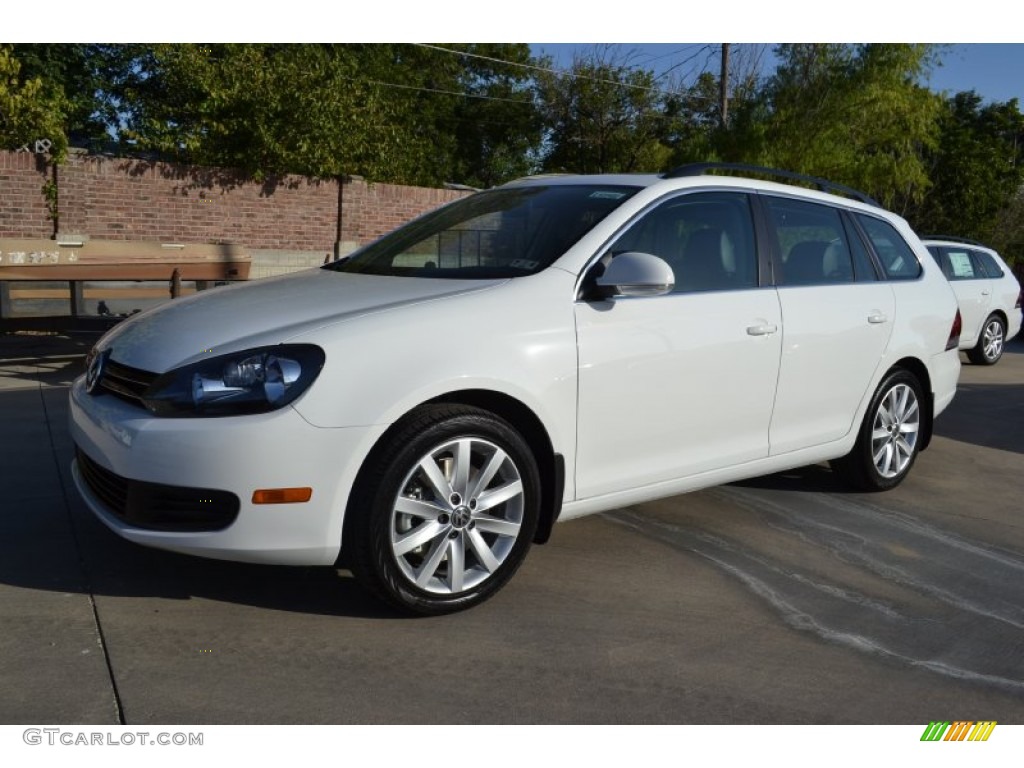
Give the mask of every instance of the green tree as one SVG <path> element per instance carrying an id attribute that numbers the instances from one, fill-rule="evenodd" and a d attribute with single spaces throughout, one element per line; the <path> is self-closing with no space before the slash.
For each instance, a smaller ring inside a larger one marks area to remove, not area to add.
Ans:
<path id="1" fill-rule="evenodd" d="M 988 242 L 995 248 L 1008 260 L 1013 262 L 1020 267 L 1024 267 L 1024 188 L 1021 188 L 997 214 L 991 236 Z"/>
<path id="2" fill-rule="evenodd" d="M 436 124 L 438 133 L 454 127 L 455 149 L 451 162 L 449 179 L 480 187 L 490 187 L 535 171 L 543 134 L 542 118 L 534 98 L 533 67 L 537 65 L 527 44 L 473 44 L 458 47 L 464 56 L 455 87 L 469 95 L 458 100 L 450 117 L 441 116 Z"/>
<path id="3" fill-rule="evenodd" d="M 662 90 L 657 86 L 652 72 L 629 67 L 626 61 L 607 50 L 596 49 L 588 55 L 576 57 L 570 69 L 564 73 L 541 71 L 536 75 L 538 100 L 547 131 L 547 148 L 543 162 L 544 170 L 583 173 L 607 173 L 663 170 L 670 160 L 672 150 L 665 141 L 667 125 Z"/>
<path id="4" fill-rule="evenodd" d="M 727 159 L 721 155 L 721 140 L 719 78 L 708 71 L 700 74 L 690 86 L 670 88 L 663 101 L 666 123 L 663 141 L 671 147 L 672 153 L 667 166 L 674 167 L 686 163 Z"/>
<path id="5" fill-rule="evenodd" d="M 1024 118 L 1015 99 L 1004 103 L 984 104 L 977 92 L 959 92 L 945 101 L 939 121 L 939 142 L 927 157 L 933 189 L 912 218 L 919 230 L 976 238 L 1003 250 L 1012 242 L 1024 242 L 1024 229 L 1012 225 L 1019 217 L 1012 215 L 1024 183 Z"/>
<path id="6" fill-rule="evenodd" d="M 530 61 L 528 46 L 505 45 L 440 47 L 409 45 L 166 44 L 149 47 L 136 46 L 115 90 L 116 102 L 123 105 L 124 139 L 135 149 L 186 162 L 239 168 L 257 175 L 290 172 L 325 178 L 355 173 L 380 181 L 433 184 L 449 181 L 482 185 L 496 184 L 529 169 L 529 154 L 540 142 L 540 125 L 528 92 L 529 70 L 514 65 Z"/>
<path id="7" fill-rule="evenodd" d="M 112 96 L 114 82 L 122 73 L 128 61 L 126 57 L 130 46 L 90 44 L 17 44 L 12 46 L 13 54 L 20 64 L 22 75 L 25 79 L 38 78 L 50 89 L 61 94 L 64 100 L 64 127 L 70 143 L 76 147 L 107 148 L 114 139 L 113 132 L 118 124 L 118 107 Z"/>
<path id="8" fill-rule="evenodd" d="M 378 45 L 348 46 L 357 54 L 364 77 L 380 84 L 394 109 L 394 119 L 414 134 L 416 142 L 406 141 L 403 146 L 415 168 L 418 183 L 456 182 L 484 188 L 529 173 L 542 136 L 539 116 L 532 97 L 531 57 L 529 46 L 512 44 Z"/>
<path id="9" fill-rule="evenodd" d="M 124 139 L 138 149 L 154 152 L 160 156 L 198 164 L 237 168 L 258 175 L 292 172 L 326 179 L 353 172 L 391 181 L 416 175 L 402 146 L 425 144 L 427 140 L 396 119 L 399 101 L 383 97 L 382 88 L 364 76 L 361 63 L 354 51 L 344 46 L 256 44 L 165 44 L 139 49 L 117 95 L 125 110 Z"/>
<path id="10" fill-rule="evenodd" d="M 930 184 L 923 153 L 936 145 L 940 98 L 918 83 L 933 63 L 935 50 L 927 45 L 892 45 L 786 44 L 775 49 L 780 65 L 767 83 L 761 97 L 740 110 L 731 129 L 721 142 L 725 155 L 737 159 L 821 176 L 865 190 L 890 209 L 904 210 L 923 197 Z"/>
<path id="11" fill-rule="evenodd" d="M 54 88 L 39 77 L 26 78 L 21 75 L 21 66 L 9 46 L 0 46 L 0 147 L 14 151 L 27 144 L 33 148 L 37 140 L 49 141 L 49 152 L 55 160 L 60 161 L 65 155 L 67 144 L 64 122 L 66 103 L 59 88 Z"/>
<path id="12" fill-rule="evenodd" d="M 670 126 L 667 133 L 667 141 L 673 148 L 672 166 L 690 162 L 718 160 L 736 162 L 744 161 L 745 148 L 738 148 L 730 145 L 730 136 L 744 136 L 745 130 L 731 131 L 723 128 L 721 109 L 721 71 L 719 67 L 721 48 L 717 46 L 705 46 L 708 50 L 702 63 L 703 70 L 685 81 L 673 83 L 666 88 L 665 107 Z M 730 50 L 728 85 L 729 123 L 733 124 L 764 116 L 755 111 L 763 96 L 764 82 L 761 74 L 762 60 L 767 46 L 759 44 L 732 44 Z"/>

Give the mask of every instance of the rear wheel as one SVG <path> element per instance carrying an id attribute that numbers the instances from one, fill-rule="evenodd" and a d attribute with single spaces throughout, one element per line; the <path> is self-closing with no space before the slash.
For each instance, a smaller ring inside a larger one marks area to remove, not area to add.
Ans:
<path id="1" fill-rule="evenodd" d="M 977 345 L 966 353 L 971 362 L 980 365 L 993 365 L 1001 358 L 1004 348 L 1006 332 L 1005 325 L 999 316 L 991 315 L 986 320 Z"/>
<path id="2" fill-rule="evenodd" d="M 533 456 L 523 438 L 507 423 L 483 410 L 461 406 L 431 406 L 421 410 L 396 430 L 374 454 L 356 492 L 348 513 L 355 516 L 346 533 L 346 548 L 357 579 L 384 600 L 400 608 L 421 614 L 440 614 L 468 608 L 486 600 L 504 586 L 525 558 L 538 523 L 540 477 Z"/>
<path id="3" fill-rule="evenodd" d="M 924 400 L 920 383 L 910 371 L 899 369 L 888 374 L 880 385 L 870 403 L 853 449 L 848 455 L 831 462 L 832 468 L 854 487 L 860 490 L 872 491 L 887 490 L 899 484 L 909 472 L 917 456 L 924 422 L 922 407 Z"/>

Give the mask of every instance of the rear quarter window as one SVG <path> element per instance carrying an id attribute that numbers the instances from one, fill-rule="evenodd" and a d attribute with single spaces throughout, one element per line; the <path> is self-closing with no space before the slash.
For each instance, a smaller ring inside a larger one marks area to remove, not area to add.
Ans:
<path id="1" fill-rule="evenodd" d="M 890 280 L 903 280 L 914 279 L 922 275 L 922 268 L 914 252 L 904 239 L 894 227 L 884 220 L 863 214 L 857 214 L 856 218 L 864 230 L 873 247 L 886 278 Z"/>
<path id="2" fill-rule="evenodd" d="M 981 251 L 977 251 L 973 253 L 979 262 L 986 276 L 990 278 L 999 278 L 1003 276 L 1003 271 L 994 258 L 989 254 Z"/>

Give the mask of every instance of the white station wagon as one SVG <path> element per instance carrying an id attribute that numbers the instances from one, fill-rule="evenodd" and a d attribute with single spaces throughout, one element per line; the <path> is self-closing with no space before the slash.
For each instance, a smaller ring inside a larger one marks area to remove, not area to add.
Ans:
<path id="1" fill-rule="evenodd" d="M 1012 272 L 996 251 L 975 241 L 946 236 L 925 236 L 923 242 L 950 282 L 958 301 L 963 323 L 960 346 L 972 363 L 980 365 L 994 365 L 1002 356 L 1005 344 L 1020 332 L 1022 296 L 1021 287 Z"/>
<path id="2" fill-rule="evenodd" d="M 932 435 L 932 420 L 952 401 L 958 380 L 960 316 L 950 284 L 907 224 L 857 192 L 817 179 L 767 169 L 699 164 L 658 175 L 531 177 L 454 202 L 323 268 L 194 295 L 124 321 L 99 341 L 69 395 L 75 482 L 86 503 L 105 524 L 130 541 L 196 555 L 253 562 L 347 567 L 375 594 L 408 611 L 439 614 L 478 604 L 503 587 L 533 544 L 547 541 L 554 522 L 826 460 L 860 490 L 887 489 L 901 482 Z M 792 178 L 833 191 L 710 173 L 717 170 Z"/>

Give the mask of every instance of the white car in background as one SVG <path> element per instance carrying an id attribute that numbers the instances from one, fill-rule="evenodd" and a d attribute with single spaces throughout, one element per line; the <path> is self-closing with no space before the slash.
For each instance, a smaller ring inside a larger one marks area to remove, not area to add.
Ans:
<path id="1" fill-rule="evenodd" d="M 374 593 L 402 609 L 431 615 L 453 611 L 485 601 L 509 580 L 533 543 L 546 542 L 554 522 L 827 460 L 857 489 L 883 490 L 901 483 L 932 436 L 932 421 L 954 397 L 959 371 L 960 316 L 950 286 L 906 222 L 855 191 L 805 176 L 795 179 L 838 194 L 748 177 L 794 175 L 760 168 L 699 164 L 660 175 L 554 176 L 525 179 L 454 202 L 323 268 L 197 294 L 123 321 L 98 342 L 69 395 L 75 483 L 88 506 L 111 530 L 136 543 L 210 557 L 268 563 L 348 567 Z M 747 177 L 711 175 L 716 170 L 747 172 Z"/>
<path id="2" fill-rule="evenodd" d="M 994 365 L 1001 357 L 1006 343 L 1019 333 L 1021 326 L 1022 288 L 1009 268 L 996 251 L 975 241 L 947 236 L 927 236 L 922 239 L 929 252 L 941 267 L 956 294 L 963 321 L 960 349 L 965 351 L 971 362 L 981 365 Z"/>

